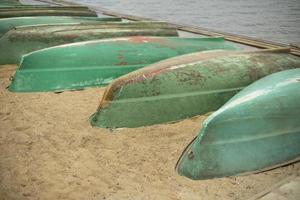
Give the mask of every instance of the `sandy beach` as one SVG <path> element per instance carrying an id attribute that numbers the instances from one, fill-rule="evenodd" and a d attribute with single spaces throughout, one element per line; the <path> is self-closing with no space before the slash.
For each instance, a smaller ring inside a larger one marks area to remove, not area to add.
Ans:
<path id="1" fill-rule="evenodd" d="M 194 181 L 178 175 L 174 169 L 177 160 L 184 148 L 197 134 L 202 122 L 207 116 L 200 116 L 175 123 L 136 128 L 111 130 L 91 127 L 88 121 L 89 116 L 94 113 L 104 92 L 104 88 L 93 88 L 80 91 L 68 91 L 61 93 L 10 93 L 6 88 L 10 83 L 9 78 L 14 72 L 14 66 L 0 66 L 0 200 L 44 200 L 63 199 L 80 200 L 84 199 L 91 200 L 107 199 L 112 200 L 128 199 L 135 200 L 164 200 L 168 200 L 247 199 L 289 176 L 300 173 L 300 163 L 290 165 L 259 174 L 202 181 Z"/>

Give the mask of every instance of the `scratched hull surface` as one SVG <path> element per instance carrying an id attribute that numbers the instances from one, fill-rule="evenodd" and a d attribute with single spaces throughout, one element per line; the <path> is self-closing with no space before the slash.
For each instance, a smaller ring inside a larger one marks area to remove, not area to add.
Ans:
<path id="1" fill-rule="evenodd" d="M 9 31 L 0 38 L 0 64 L 19 64 L 22 55 L 38 50 L 58 45 L 83 41 L 110 38 L 132 36 L 178 36 L 177 30 L 173 27 L 163 22 L 97 22 L 97 24 L 70 24 L 48 25 L 26 26 L 17 28 Z"/>
<path id="2" fill-rule="evenodd" d="M 38 16 L 36 17 L 22 17 L 8 18 L 0 19 L 0 37 L 1 37 L 7 32 L 15 27 L 21 26 L 36 25 L 49 24 L 70 23 L 89 23 L 105 21 L 121 21 L 121 18 L 105 17 L 101 18 L 95 17 L 87 17 L 57 16 Z"/>
<path id="3" fill-rule="evenodd" d="M 81 6 L 62 6 L 58 7 L 54 6 L 16 6 L 12 7 L 1 7 L 0 10 L 0 18 L 22 17 L 29 16 L 86 16 L 86 17 L 90 16 L 97 17 L 97 14 L 93 11 L 89 10 L 87 7 Z"/>
<path id="4" fill-rule="evenodd" d="M 207 179 L 234 175 L 267 169 L 294 161 L 298 159 L 300 155 L 300 100 L 300 69 L 292 69 L 270 75 L 252 84 L 233 97 L 230 101 L 209 117 L 203 124 L 199 134 L 195 140 L 187 147 L 177 165 L 177 169 L 178 173 L 193 179 Z"/>
<path id="5" fill-rule="evenodd" d="M 97 111 L 91 118 L 91 124 L 94 126 L 110 128 L 127 127 L 136 127 L 175 121 L 207 113 L 218 109 L 240 90 L 251 83 L 265 76 L 278 71 L 300 67 L 300 58 L 287 54 L 282 50 L 265 50 L 267 51 L 238 53 L 232 52 L 224 52 L 196 53 L 175 58 L 153 65 L 131 73 L 113 81 L 107 88 Z"/>
<path id="6" fill-rule="evenodd" d="M 120 76 L 143 67 L 152 63 L 168 58 L 188 53 L 209 50 L 220 49 L 235 50 L 235 47 L 226 43 L 223 38 L 204 38 L 152 37 L 129 37 L 127 38 L 120 38 L 94 41 L 77 43 L 59 46 L 34 52 L 23 57 L 22 63 L 17 70 L 10 88 L 11 91 L 25 92 L 63 90 L 70 89 L 80 89 L 86 87 L 106 85 L 114 79 Z M 51 63 L 47 58 L 51 58 Z"/>

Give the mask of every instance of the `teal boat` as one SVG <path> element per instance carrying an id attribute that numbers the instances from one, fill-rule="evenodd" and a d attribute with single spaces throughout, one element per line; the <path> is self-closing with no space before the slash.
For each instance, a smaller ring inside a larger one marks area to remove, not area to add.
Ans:
<path id="1" fill-rule="evenodd" d="M 300 67 L 300 58 L 289 54 L 287 49 L 281 49 L 277 50 L 267 50 L 248 52 L 217 52 L 197 53 L 181 56 L 152 65 L 128 74 L 117 79 L 108 86 L 103 96 L 97 111 L 91 118 L 91 124 L 95 126 L 109 128 L 132 127 L 136 127 L 169 122 L 180 120 L 207 113 L 216 110 L 226 103 L 229 99 L 242 89 L 253 82 L 265 76 L 278 71 Z"/>
<path id="2" fill-rule="evenodd" d="M 49 8 L 49 6 L 47 5 L 42 4 L 38 5 L 20 4 L 22 3 L 17 4 L 11 3 L 13 4 L 5 3 L 0 3 L 2 5 L 8 5 L 6 6 L 0 6 L 0 12 L 1 10 L 5 11 L 14 9 L 29 8 L 43 8 L 41 7 Z M 86 6 L 85 8 L 87 8 Z"/>
<path id="3" fill-rule="evenodd" d="M 31 52 L 49 47 L 76 42 L 109 38 L 132 36 L 139 36 L 143 35 L 150 36 L 178 36 L 177 29 L 163 22 L 99 22 L 96 24 L 74 24 L 42 25 L 18 27 L 9 31 L 0 38 L 0 64 L 19 64 L 22 55 L 27 54 Z"/>
<path id="4" fill-rule="evenodd" d="M 16 4 L 2 3 L 0 3 L 0 8 L 6 7 L 10 7 L 16 5 L 18 4 Z"/>
<path id="5" fill-rule="evenodd" d="M 24 17 L 6 18 L 0 19 L 0 37 L 2 37 L 5 33 L 14 28 L 19 26 L 40 25 L 50 24 L 69 23 L 89 23 L 107 21 L 121 21 L 121 18 L 107 17 L 100 18 L 96 17 L 88 17 L 58 16 L 38 16 L 36 17 Z"/>
<path id="6" fill-rule="evenodd" d="M 6 4 L 4 3 L 11 4 L 20 5 L 22 4 L 18 1 L 20 0 L 1 0 L 1 4 Z"/>
<path id="7" fill-rule="evenodd" d="M 6 7 L 17 6 L 15 5 L 19 5 L 21 4 L 8 3 L 4 3 L 0 2 L 0 8 Z"/>
<path id="8" fill-rule="evenodd" d="M 18 6 L 6 7 L 2 6 L 4 7 L 0 7 L 0 18 L 20 17 L 33 16 L 82 16 L 89 17 L 89 16 L 93 17 L 97 17 L 97 14 L 93 11 L 89 10 L 89 8 L 84 6 Z"/>
<path id="9" fill-rule="evenodd" d="M 21 5 L 21 3 L 17 0 L 1 0 L 0 5 L 0 9 L 1 7 L 5 7 L 14 6 Z"/>
<path id="10" fill-rule="evenodd" d="M 223 38 L 189 38 L 167 37 L 129 37 L 127 38 L 121 38 L 93 41 L 76 43 L 49 48 L 31 53 L 23 57 L 20 67 L 17 70 L 9 90 L 16 92 L 53 91 L 71 89 L 81 89 L 87 87 L 102 86 L 110 83 L 113 79 L 150 64 L 164 59 L 188 53 L 213 49 L 219 49 L 236 50 L 235 47 L 225 42 Z M 51 57 L 51 62 L 48 61 Z"/>
<path id="11" fill-rule="evenodd" d="M 210 116 L 203 124 L 199 134 L 185 150 L 178 162 L 176 168 L 179 174 L 186 176 L 192 179 L 208 179 L 229 176 L 244 174 L 266 170 L 299 160 L 300 156 L 300 75 L 300 69 L 293 69 L 272 74 L 257 81 L 241 91 L 217 111 Z"/>

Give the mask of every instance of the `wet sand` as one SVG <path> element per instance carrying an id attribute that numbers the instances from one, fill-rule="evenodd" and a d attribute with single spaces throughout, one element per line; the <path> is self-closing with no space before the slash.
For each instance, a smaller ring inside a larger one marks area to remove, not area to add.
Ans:
<path id="1" fill-rule="evenodd" d="M 290 175 L 300 173 L 300 164 L 298 163 L 279 168 L 263 173 L 245 176 L 201 181 L 194 181 L 177 175 L 174 169 L 177 160 L 184 148 L 198 132 L 201 123 L 207 116 L 201 116 L 176 123 L 129 129 L 108 130 L 99 128 L 92 128 L 88 121 L 89 116 L 95 111 L 105 88 L 96 88 L 79 91 L 70 91 L 57 94 L 53 93 L 11 93 L 6 88 L 9 84 L 9 78 L 13 73 L 13 67 L 0 67 L 0 200 L 23 199 L 37 200 L 70 199 L 83 199 L 94 200 L 106 199 L 113 200 L 128 199 L 135 200 L 160 199 L 176 200 L 183 199 L 191 200 L 200 199 L 246 199 L 262 191 Z"/>

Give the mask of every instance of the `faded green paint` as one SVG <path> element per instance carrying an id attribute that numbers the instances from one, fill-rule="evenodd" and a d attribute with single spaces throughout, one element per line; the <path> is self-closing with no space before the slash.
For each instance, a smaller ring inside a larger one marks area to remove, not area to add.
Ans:
<path id="1" fill-rule="evenodd" d="M 9 89 L 12 91 L 24 92 L 61 90 L 72 89 L 80 89 L 85 87 L 98 86 L 102 86 L 110 83 L 113 79 L 150 64 L 161 60 L 179 55 L 199 51 L 215 49 L 230 49 L 235 50 L 235 47 L 226 43 L 223 38 L 207 38 L 149 37 L 131 37 L 127 38 L 121 38 L 84 42 L 71 44 L 54 47 L 47 49 L 40 50 L 24 56 L 20 66 L 17 70 L 12 83 Z"/>
<path id="2" fill-rule="evenodd" d="M 1 7 L 5 7 L 14 6 L 21 5 L 21 3 L 17 0 L 1 0 L 0 5 L 0 9 Z"/>
<path id="3" fill-rule="evenodd" d="M 293 69 L 273 74 L 255 82 L 236 95 L 222 107 L 208 118 L 203 124 L 199 134 L 195 140 L 188 146 L 179 160 L 176 168 L 179 174 L 186 176 L 192 179 L 206 179 L 236 175 L 273 168 L 298 159 L 300 155 L 300 69 Z"/>
<path id="4" fill-rule="evenodd" d="M 17 6 L 21 4 L 13 3 L 4 3 L 0 2 L 0 9 L 3 8 L 8 7 Z"/>
<path id="5" fill-rule="evenodd" d="M 18 4 L 12 4 L 4 3 L 0 3 L 0 8 L 5 7 L 10 7 Z"/>
<path id="6" fill-rule="evenodd" d="M 23 9 L 30 8 L 28 9 L 33 8 L 41 8 L 46 7 L 44 8 L 49 8 L 49 6 L 47 5 L 32 5 L 16 4 L 10 4 L 12 5 L 6 4 L 9 6 L 0 7 L 0 11 L 11 11 L 17 9 L 18 9 L 18 10 L 22 8 Z"/>
<path id="7" fill-rule="evenodd" d="M 8 18 L 0 19 L 0 37 L 2 37 L 5 33 L 14 28 L 19 26 L 38 25 L 49 24 L 70 23 L 95 23 L 105 21 L 121 21 L 121 18 L 105 17 L 101 18 L 95 17 L 87 17 L 57 16 L 38 16 L 36 17 L 22 17 Z"/>
<path id="8" fill-rule="evenodd" d="M 112 128 L 127 127 L 136 127 L 169 122 L 175 121 L 207 113 L 218 109 L 234 95 L 243 88 L 253 82 L 269 74 L 283 70 L 300 67 L 300 58 L 286 53 L 274 53 L 277 51 L 269 51 L 265 51 L 248 53 L 223 52 L 205 53 L 197 53 L 176 58 L 133 72 L 117 79 L 109 85 L 97 111 L 92 117 L 91 122 L 93 126 Z M 191 63 L 184 64 L 184 60 L 190 60 Z"/>
<path id="9" fill-rule="evenodd" d="M 26 5 L 28 6 L 22 6 L 2 7 L 0 9 L 0 18 L 20 17 L 33 16 L 83 16 L 87 17 L 89 16 L 93 17 L 97 17 L 97 14 L 93 11 L 89 10 L 89 8 L 84 6 L 34 6 L 30 6 Z"/>
<path id="10" fill-rule="evenodd" d="M 18 1 L 20 0 L 1 0 L 1 4 L 4 3 L 12 4 L 16 4 L 20 5 L 22 4 Z"/>
<path id="11" fill-rule="evenodd" d="M 18 27 L 8 32 L 0 38 L 0 64 L 19 64 L 22 55 L 38 50 L 58 45 L 83 41 L 109 38 L 144 35 L 149 36 L 178 36 L 177 31 L 174 27 L 162 22 L 99 22 L 96 24 L 70 24 L 48 25 L 42 25 Z"/>

